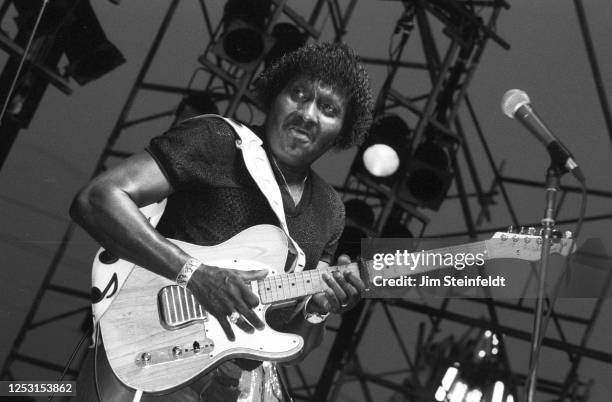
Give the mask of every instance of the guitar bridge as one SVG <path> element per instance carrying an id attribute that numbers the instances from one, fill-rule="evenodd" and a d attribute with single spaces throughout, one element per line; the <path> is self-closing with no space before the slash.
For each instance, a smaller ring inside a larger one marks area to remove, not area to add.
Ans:
<path id="1" fill-rule="evenodd" d="M 177 285 L 163 287 L 158 294 L 158 310 L 160 318 L 160 322 L 163 327 L 169 330 L 175 330 L 186 326 L 198 321 L 208 321 L 208 314 L 196 300 L 192 293 L 188 290 Z"/>

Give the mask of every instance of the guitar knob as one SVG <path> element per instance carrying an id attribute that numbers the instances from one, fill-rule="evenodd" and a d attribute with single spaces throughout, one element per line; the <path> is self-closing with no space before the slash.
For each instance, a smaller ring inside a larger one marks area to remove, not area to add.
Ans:
<path id="1" fill-rule="evenodd" d="M 147 366 L 150 364 L 151 360 L 151 354 L 147 352 L 143 352 L 141 356 L 141 359 L 144 365 Z"/>
<path id="2" fill-rule="evenodd" d="M 175 358 L 178 358 L 182 356 L 182 348 L 178 346 L 176 346 L 172 349 L 172 353 Z"/>

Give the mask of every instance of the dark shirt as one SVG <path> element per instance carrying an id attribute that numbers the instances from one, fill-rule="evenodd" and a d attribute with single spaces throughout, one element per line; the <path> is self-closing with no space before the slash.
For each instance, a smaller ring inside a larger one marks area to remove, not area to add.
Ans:
<path id="1" fill-rule="evenodd" d="M 241 152 L 235 145 L 236 135 L 230 126 L 221 119 L 206 117 L 196 117 L 185 121 L 165 134 L 153 139 L 147 149 L 157 162 L 175 191 L 168 199 L 166 210 L 157 228 L 164 236 L 201 245 L 213 245 L 225 241 L 246 228 L 260 224 L 278 225 L 278 221 L 267 201 L 246 169 Z M 290 233 L 306 254 L 306 269 L 315 269 L 319 260 L 331 263 L 344 223 L 344 207 L 337 193 L 314 172 L 310 170 L 300 202 L 295 206 L 286 188 L 279 183 L 283 197 L 286 218 Z"/>

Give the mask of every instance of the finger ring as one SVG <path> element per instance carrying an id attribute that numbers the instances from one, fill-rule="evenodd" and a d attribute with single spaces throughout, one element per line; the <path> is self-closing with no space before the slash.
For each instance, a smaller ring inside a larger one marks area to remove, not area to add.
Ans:
<path id="1" fill-rule="evenodd" d="M 234 324 L 236 324 L 241 315 L 237 311 L 233 311 L 229 317 L 228 317 L 230 322 L 231 322 Z"/>
<path id="2" fill-rule="evenodd" d="M 349 303 L 343 303 L 345 304 L 341 304 L 341 308 L 345 308 L 349 306 Z"/>

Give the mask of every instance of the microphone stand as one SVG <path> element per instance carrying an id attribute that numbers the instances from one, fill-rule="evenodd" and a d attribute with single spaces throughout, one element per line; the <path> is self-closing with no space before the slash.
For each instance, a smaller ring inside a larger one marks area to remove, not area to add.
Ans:
<path id="1" fill-rule="evenodd" d="M 536 386 L 540 339 L 542 338 L 542 323 L 544 306 L 545 286 L 554 226 L 555 224 L 554 215 L 556 207 L 556 197 L 559 189 L 560 177 L 564 171 L 556 166 L 554 161 L 547 170 L 546 179 L 546 204 L 544 213 L 544 217 L 541 222 L 543 226 L 543 237 L 539 267 L 539 277 L 535 313 L 533 336 L 531 342 L 530 365 L 529 363 L 530 370 L 528 378 L 528 390 L 526 396 L 526 402 L 533 402 Z"/>

